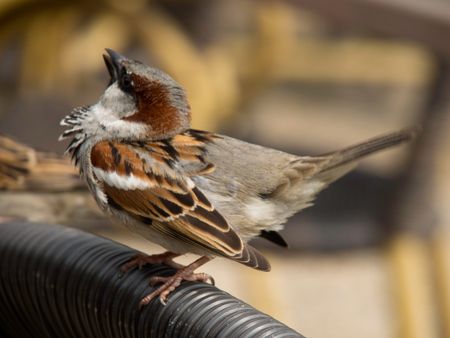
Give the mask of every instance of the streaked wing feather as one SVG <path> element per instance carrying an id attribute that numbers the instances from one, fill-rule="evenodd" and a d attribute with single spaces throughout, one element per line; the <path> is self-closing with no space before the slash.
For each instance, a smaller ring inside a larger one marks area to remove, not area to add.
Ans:
<path id="1" fill-rule="evenodd" d="M 112 201 L 114 206 L 118 207 L 137 219 L 148 218 L 155 220 L 150 226 L 164 234 L 201 246 L 214 254 L 227 257 L 246 265 L 262 270 L 271 269 L 268 261 L 257 251 L 242 241 L 238 234 L 232 229 L 225 219 L 202 192 L 194 183 L 188 175 L 184 175 L 171 166 L 172 161 L 180 160 L 187 161 L 197 161 L 200 165 L 200 169 L 197 175 L 214 168 L 209 163 L 205 163 L 202 157 L 202 148 L 206 134 L 195 137 L 190 132 L 175 137 L 171 140 L 162 142 L 151 142 L 135 144 L 128 144 L 116 142 L 102 142 L 93 147 L 91 157 L 94 168 L 94 173 L 108 199 Z M 128 183 L 131 189 L 124 189 Z"/>

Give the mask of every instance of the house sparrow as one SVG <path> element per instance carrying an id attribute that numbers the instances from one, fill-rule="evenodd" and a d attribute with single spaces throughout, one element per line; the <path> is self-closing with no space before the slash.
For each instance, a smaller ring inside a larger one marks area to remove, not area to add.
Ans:
<path id="1" fill-rule="evenodd" d="M 267 259 L 247 242 L 257 235 L 282 246 L 287 244 L 278 232 L 289 217 L 311 204 L 317 193 L 355 167 L 357 160 L 376 151 L 408 141 L 416 134 L 415 130 L 397 132 L 376 138 L 342 150 L 314 157 L 293 155 L 210 132 L 190 129 L 190 107 L 183 88 L 169 76 L 161 71 L 125 57 L 110 49 L 106 49 L 107 54 L 103 56 L 112 80 L 97 104 L 74 109 L 60 124 L 69 127 L 59 139 L 73 138 L 67 149 L 101 209 L 147 239 L 167 249 L 166 253 L 148 256 L 138 255 L 123 267 L 124 271 L 148 263 L 166 263 L 178 269 L 172 277 L 152 277 L 150 284 L 163 284 L 142 300 L 141 305 L 147 304 L 157 295 L 164 304 L 169 294 L 184 280 L 214 282 L 208 274 L 194 273 L 195 269 L 217 256 L 224 257 L 262 271 L 270 271 L 270 265 Z M 186 253 L 192 253 L 202 256 L 186 267 L 176 263 L 171 259 Z"/>

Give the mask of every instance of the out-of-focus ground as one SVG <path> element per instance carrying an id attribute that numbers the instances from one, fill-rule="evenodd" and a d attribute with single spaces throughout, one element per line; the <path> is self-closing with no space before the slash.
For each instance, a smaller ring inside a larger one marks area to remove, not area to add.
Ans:
<path id="1" fill-rule="evenodd" d="M 212 130 L 297 154 L 319 154 L 352 144 L 382 133 L 422 123 L 433 108 L 429 101 L 443 68 L 435 52 L 425 45 L 363 29 L 344 28 L 311 11 L 306 11 L 291 1 L 153 1 L 135 0 L 128 3 L 111 0 L 97 4 L 81 1 L 49 1 L 39 5 L 35 2 L 10 0 L 0 3 L 0 132 L 40 150 L 62 153 L 65 145 L 57 142 L 60 119 L 74 107 L 96 102 L 109 80 L 100 54 L 108 47 L 163 69 L 185 86 L 191 102 L 195 128 Z M 272 264 L 271 273 L 258 272 L 222 259 L 216 259 L 202 269 L 215 277 L 218 286 L 310 337 L 443 337 L 449 335 L 450 307 L 450 209 L 448 203 L 450 196 L 450 144 L 448 106 L 442 103 L 434 134 L 426 130 L 428 151 L 417 152 L 415 145 L 403 146 L 365 159 L 358 169 L 320 194 L 315 206 L 293 217 L 282 233 L 291 247 L 288 251 L 260 241 L 256 245 L 268 256 Z M 99 234 L 148 253 L 156 253 L 162 250 L 103 218 L 86 192 L 53 192 L 66 183 L 53 175 L 52 187 L 46 185 L 46 193 L 35 187 L 43 182 L 38 179 L 24 191 L 0 192 L 0 216 L 13 215 L 36 221 L 66 224 Z M 417 169 L 413 157 L 423 153 Z M 184 257 L 180 261 L 188 264 L 194 257 Z"/>

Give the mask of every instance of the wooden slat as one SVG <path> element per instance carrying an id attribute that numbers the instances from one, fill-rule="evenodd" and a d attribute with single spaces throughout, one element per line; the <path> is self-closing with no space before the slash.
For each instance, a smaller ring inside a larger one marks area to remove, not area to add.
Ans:
<path id="1" fill-rule="evenodd" d="M 352 28 L 364 29 L 379 33 L 385 34 L 391 37 L 409 39 L 420 43 L 433 50 L 450 58 L 450 46 L 448 39 L 450 32 L 450 2 L 433 0 L 424 1 L 416 0 L 343 0 L 339 1 L 327 0 L 289 0 L 305 9 L 310 10 L 338 24 Z"/>
<path id="2" fill-rule="evenodd" d="M 403 234 L 394 237 L 388 245 L 387 256 L 391 268 L 393 287 L 393 299 L 397 309 L 397 320 L 395 321 L 399 333 L 399 337 L 406 338 L 439 337 L 436 320 L 437 316 L 433 295 L 433 278 L 431 271 L 429 246 L 427 241 L 412 235 Z"/>

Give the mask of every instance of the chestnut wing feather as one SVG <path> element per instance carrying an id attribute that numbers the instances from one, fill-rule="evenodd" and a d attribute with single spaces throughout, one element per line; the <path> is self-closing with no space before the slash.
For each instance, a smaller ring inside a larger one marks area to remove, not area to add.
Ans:
<path id="1" fill-rule="evenodd" d="M 162 142 L 150 142 L 143 144 L 130 144 L 115 142 L 101 142 L 94 146 L 91 153 L 94 174 L 112 206 L 123 210 L 136 219 L 149 218 L 158 222 L 152 222 L 151 226 L 162 233 L 204 248 L 214 254 L 230 258 L 243 264 L 262 270 L 269 270 L 270 266 L 268 262 L 259 252 L 243 241 L 195 184 L 190 177 L 179 172 L 173 164 L 179 159 L 202 162 L 199 145 L 200 140 L 191 140 L 191 135 L 187 134 L 172 143 Z M 210 164 L 204 164 L 209 173 L 212 168 Z M 204 174 L 201 169 L 197 174 Z"/>

